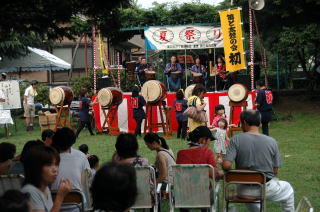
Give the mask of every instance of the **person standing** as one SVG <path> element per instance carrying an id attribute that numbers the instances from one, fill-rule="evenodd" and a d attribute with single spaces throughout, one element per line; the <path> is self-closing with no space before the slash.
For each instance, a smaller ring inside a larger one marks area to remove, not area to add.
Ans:
<path id="1" fill-rule="evenodd" d="M 80 107 L 79 115 L 80 123 L 76 133 L 76 136 L 77 138 L 82 129 L 86 126 L 90 133 L 90 135 L 94 135 L 93 131 L 92 130 L 90 119 L 89 110 L 90 106 L 92 106 L 98 104 L 98 98 L 96 98 L 92 103 L 88 97 L 89 95 L 87 90 L 81 90 L 80 93 L 81 98 L 80 99 L 80 103 L 79 107 Z"/>
<path id="2" fill-rule="evenodd" d="M 34 99 L 38 94 L 36 90 L 36 89 L 38 85 L 38 81 L 37 80 L 33 80 L 32 79 L 31 84 L 25 91 L 24 96 L 24 102 L 23 100 L 24 106 L 24 115 L 26 119 L 26 129 L 27 131 L 31 131 L 35 128 L 33 128 L 33 123 L 35 115 L 35 106 Z"/>
<path id="3" fill-rule="evenodd" d="M 266 80 L 262 79 L 258 81 L 257 80 L 256 86 L 259 92 L 257 94 L 255 103 L 257 107 L 257 110 L 260 112 L 261 116 L 262 131 L 264 135 L 269 135 L 269 123 L 272 119 L 272 109 L 273 95 L 271 90 L 267 89 L 266 84 L 265 86 L 265 81 Z"/>
<path id="4" fill-rule="evenodd" d="M 176 119 L 178 123 L 178 124 L 177 138 L 181 138 L 180 137 L 185 140 L 187 133 L 188 118 L 187 117 L 183 115 L 183 113 L 187 108 L 188 107 L 186 98 L 185 100 L 184 98 L 184 94 L 182 89 L 180 89 L 180 90 L 176 92 L 176 99 L 174 102 L 174 106 L 176 115 Z"/>
<path id="5" fill-rule="evenodd" d="M 213 74 L 212 72 L 211 77 L 214 81 L 215 79 L 214 77 L 216 77 L 216 83 L 217 88 L 216 88 L 219 92 L 219 90 L 223 90 L 225 86 L 227 79 L 227 75 L 225 61 L 223 57 L 222 56 L 218 56 L 217 60 L 217 64 L 215 65 L 213 69 Z"/>
<path id="6" fill-rule="evenodd" d="M 267 200 L 281 202 L 282 211 L 289 212 L 294 212 L 294 191 L 289 182 L 279 180 L 277 177 L 278 172 L 281 162 L 278 146 L 276 140 L 268 136 L 259 133 L 259 128 L 261 121 L 261 116 L 259 112 L 254 110 L 245 110 L 240 115 L 241 125 L 243 132 L 232 137 L 225 157 L 222 166 L 225 171 L 232 169 L 232 163 L 235 162 L 235 169 L 245 169 L 263 172 L 266 177 L 266 187 L 265 196 Z M 260 192 L 260 187 L 252 185 L 242 185 L 237 188 L 239 195 L 248 196 L 253 196 Z M 246 205 L 250 212 L 260 211 L 260 203 L 254 204 L 251 203 Z"/>
<path id="7" fill-rule="evenodd" d="M 191 67 L 191 72 L 193 75 L 193 82 L 196 83 L 201 83 L 205 85 L 206 83 L 205 84 L 206 78 L 206 69 L 203 64 L 202 66 L 201 63 L 201 62 L 199 57 L 197 57 L 195 61 L 196 61 L 196 64 Z M 198 74 L 201 74 L 201 76 L 197 77 Z M 199 80 L 200 78 L 200 82 Z"/>
<path id="8" fill-rule="evenodd" d="M 136 69 L 136 73 L 138 76 L 138 77 L 141 87 L 146 81 L 145 71 L 150 67 L 147 63 L 146 58 L 142 58 L 141 61 L 141 63 L 137 65 Z"/>
<path id="9" fill-rule="evenodd" d="M 167 76 L 169 88 L 169 90 L 173 90 L 176 91 L 181 88 L 182 69 L 181 65 L 178 63 L 177 62 L 177 57 L 173 55 L 171 58 L 171 62 L 167 64 L 164 72 Z"/>
<path id="10" fill-rule="evenodd" d="M 136 122 L 136 126 L 134 135 L 137 136 L 141 136 L 141 127 L 143 119 L 147 118 L 145 112 L 143 108 L 146 104 L 146 102 L 144 98 L 140 95 L 139 94 L 139 88 L 136 86 L 134 86 L 132 92 L 131 100 L 131 104 L 133 109 L 133 118 L 134 118 Z"/>

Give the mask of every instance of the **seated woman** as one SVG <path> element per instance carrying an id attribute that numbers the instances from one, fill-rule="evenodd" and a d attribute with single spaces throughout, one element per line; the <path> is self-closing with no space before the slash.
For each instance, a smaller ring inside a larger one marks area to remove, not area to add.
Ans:
<path id="1" fill-rule="evenodd" d="M 117 138 L 116 145 L 115 143 L 116 153 L 115 152 L 112 158 L 112 161 L 117 162 L 124 163 L 128 163 L 132 165 L 133 166 L 145 166 L 149 164 L 147 159 L 142 157 L 138 155 L 138 148 L 139 148 L 136 136 L 132 134 L 128 133 L 123 133 L 125 134 L 120 134 Z"/>
<path id="2" fill-rule="evenodd" d="M 61 179 L 58 186 L 56 198 L 53 202 L 49 188 L 49 186 L 56 180 L 58 173 L 58 169 L 60 158 L 58 152 L 54 149 L 50 147 L 46 146 L 38 146 L 33 148 L 27 153 L 24 161 L 23 161 L 25 172 L 25 179 L 23 188 L 20 190 L 24 193 L 29 193 L 30 197 L 32 212 L 59 212 L 63 201 L 65 196 L 70 192 L 72 188 L 72 184 L 71 180 L 67 179 Z"/>
<path id="3" fill-rule="evenodd" d="M 168 183 L 168 174 L 170 167 L 171 166 L 176 164 L 174 155 L 172 151 L 167 144 L 164 138 L 159 136 L 155 133 L 147 133 L 144 138 L 144 140 L 147 146 L 150 150 L 154 150 L 157 151 L 156 159 L 155 164 L 156 169 L 159 171 L 157 178 L 157 183 Z"/>

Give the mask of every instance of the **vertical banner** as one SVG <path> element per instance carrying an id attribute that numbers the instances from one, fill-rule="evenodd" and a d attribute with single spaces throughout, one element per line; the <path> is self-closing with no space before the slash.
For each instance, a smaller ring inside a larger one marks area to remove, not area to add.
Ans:
<path id="1" fill-rule="evenodd" d="M 242 28 L 241 17 L 240 12 L 241 8 L 235 8 L 237 9 L 232 9 L 219 12 L 220 16 L 221 25 L 222 31 L 223 36 L 224 34 L 224 48 L 226 67 L 226 71 L 235 71 L 240 70 L 246 68 L 244 58 L 244 52 L 242 36 Z"/>

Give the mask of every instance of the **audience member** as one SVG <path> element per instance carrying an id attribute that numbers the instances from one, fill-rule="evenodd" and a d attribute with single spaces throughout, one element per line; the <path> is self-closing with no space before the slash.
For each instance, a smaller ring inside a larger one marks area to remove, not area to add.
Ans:
<path id="1" fill-rule="evenodd" d="M 189 134 L 189 148 L 178 151 L 177 156 L 177 164 L 208 164 L 214 167 L 215 171 L 215 178 L 216 180 L 220 179 L 222 175 L 223 175 L 221 171 L 217 172 L 217 167 L 212 150 L 208 148 L 209 146 L 209 142 L 213 140 L 214 138 L 211 132 L 208 127 L 204 126 L 200 126 L 190 133 Z M 210 176 L 212 176 L 212 173 L 210 173 Z"/>
<path id="2" fill-rule="evenodd" d="M 16 151 L 16 146 L 13 144 L 5 142 L 1 142 L 3 143 L 0 143 L 0 175 L 7 174 L 9 168 L 15 155 Z"/>
<path id="3" fill-rule="evenodd" d="M 206 91 L 205 87 L 201 84 L 196 84 L 192 92 L 192 96 L 188 98 L 188 102 L 187 103 L 188 107 L 196 107 L 197 111 L 203 111 L 207 103 L 203 102 L 204 95 L 206 92 Z M 189 130 L 192 131 L 198 127 L 199 126 L 205 126 L 207 122 L 203 122 L 197 121 L 191 118 L 188 118 L 188 120 Z"/>
<path id="4" fill-rule="evenodd" d="M 174 154 L 167 144 L 165 139 L 164 138 L 159 136 L 155 133 L 147 133 L 144 138 L 144 140 L 147 146 L 150 150 L 154 150 L 157 151 L 155 165 L 157 172 L 157 183 L 168 183 L 168 173 L 170 169 L 170 166 L 175 165 L 175 159 Z"/>
<path id="5" fill-rule="evenodd" d="M 30 202 L 29 199 L 29 195 L 27 194 L 25 194 L 17 190 L 7 190 L 0 199 L 0 206 L 1 212 L 31 212 Z"/>
<path id="6" fill-rule="evenodd" d="M 52 140 L 54 133 L 54 131 L 50 129 L 47 129 L 43 131 L 41 136 L 42 140 L 43 141 L 45 145 L 50 146 L 52 144 Z"/>
<path id="7" fill-rule="evenodd" d="M 54 149 L 50 147 L 46 146 L 38 146 L 33 148 L 27 153 L 23 162 L 24 167 L 25 171 L 25 179 L 24 186 L 21 191 L 24 193 L 29 193 L 30 196 L 32 212 L 56 212 L 60 211 L 60 208 L 65 196 L 71 191 L 72 186 L 72 182 L 68 179 L 61 179 L 57 190 L 57 194 L 55 199 L 53 203 L 49 186 L 55 181 L 58 174 L 58 169 L 60 158 L 58 152 Z"/>
<path id="8" fill-rule="evenodd" d="M 90 171 L 90 166 L 88 161 L 86 157 L 83 153 L 78 150 L 73 149 L 72 146 L 75 143 L 76 139 L 75 133 L 71 129 L 67 128 L 62 128 L 57 130 L 53 138 L 52 146 L 56 148 L 60 154 L 60 158 L 59 173 L 55 181 L 51 186 L 52 190 L 57 190 L 59 185 L 60 180 L 65 178 L 69 179 L 74 183 L 72 188 L 78 190 L 82 191 L 82 183 L 81 185 L 83 175 L 86 170 Z M 72 210 L 77 207 L 69 206 L 71 207 L 63 207 L 70 211 Z"/>
<path id="9" fill-rule="evenodd" d="M 137 194 L 137 190 L 136 177 L 135 169 L 131 166 L 127 164 L 119 163 L 115 163 L 111 162 L 106 164 L 98 170 L 93 180 L 91 188 L 93 207 L 94 210 L 102 210 L 106 212 L 120 212 L 129 211 L 129 209 L 135 202 Z"/>
<path id="10" fill-rule="evenodd" d="M 294 191 L 292 187 L 288 182 L 279 180 L 277 176 L 281 161 L 279 151 L 276 140 L 268 136 L 259 133 L 259 128 L 261 121 L 261 116 L 259 111 L 250 110 L 246 110 L 241 113 L 240 118 L 243 133 L 233 136 L 230 142 L 223 164 L 223 169 L 227 171 L 231 169 L 234 160 L 236 169 L 248 169 L 263 172 L 266 177 L 266 199 L 268 200 L 281 202 L 282 211 L 290 212 L 294 212 Z M 260 188 L 256 186 L 242 186 L 237 189 L 240 195 L 254 196 L 258 192 Z M 247 208 L 251 211 L 260 211 L 260 204 L 247 204 Z"/>
<path id="11" fill-rule="evenodd" d="M 114 162 L 129 163 L 133 166 L 143 166 L 148 165 L 148 160 L 138 155 L 138 148 L 139 148 L 136 136 L 132 134 L 128 133 L 123 133 L 125 134 L 120 134 L 117 138 L 116 145 L 115 143 L 116 152 L 113 156 L 112 159 Z"/>
<path id="12" fill-rule="evenodd" d="M 81 146 L 80 144 L 78 148 L 79 150 L 80 151 L 86 155 L 89 155 L 89 148 L 87 144 L 81 144 Z"/>
<path id="13" fill-rule="evenodd" d="M 88 160 L 91 170 L 91 175 L 93 176 L 95 175 L 96 171 L 99 167 L 99 160 L 98 156 L 94 155 L 90 155 L 88 156 Z"/>
<path id="14" fill-rule="evenodd" d="M 24 175 L 24 170 L 23 161 L 24 161 L 27 154 L 31 149 L 37 146 L 43 146 L 44 144 L 42 141 L 38 140 L 33 140 L 26 142 L 22 150 L 21 155 L 17 158 L 19 158 L 19 160 L 13 161 L 9 169 L 8 174 L 19 174 Z"/>

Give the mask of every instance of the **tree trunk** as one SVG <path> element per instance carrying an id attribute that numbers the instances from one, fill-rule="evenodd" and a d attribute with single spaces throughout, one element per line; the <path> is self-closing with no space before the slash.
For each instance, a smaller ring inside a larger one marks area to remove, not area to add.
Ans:
<path id="1" fill-rule="evenodd" d="M 84 34 L 82 34 L 76 44 L 76 45 L 72 58 L 71 66 L 69 74 L 68 85 L 70 86 L 71 81 L 72 77 L 72 76 L 74 65 L 75 58 L 80 44 L 83 38 Z"/>

